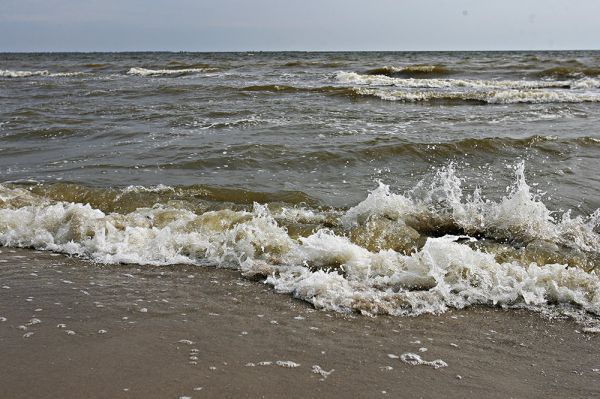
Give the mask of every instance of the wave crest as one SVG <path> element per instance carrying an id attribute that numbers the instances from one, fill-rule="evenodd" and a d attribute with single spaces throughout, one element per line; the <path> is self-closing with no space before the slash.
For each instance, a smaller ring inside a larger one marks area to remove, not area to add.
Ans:
<path id="1" fill-rule="evenodd" d="M 407 77 L 411 78 L 428 77 L 449 75 L 453 71 L 442 65 L 434 65 L 419 64 L 415 65 L 411 65 L 400 67 L 387 66 L 371 69 L 365 72 L 368 75 L 380 75 L 390 77 Z"/>
<path id="2" fill-rule="evenodd" d="M 200 68 L 183 68 L 161 69 L 149 69 L 138 67 L 131 67 L 127 73 L 127 74 L 141 76 L 145 77 L 150 76 L 177 76 L 210 72 L 214 72 L 218 70 L 215 68 L 208 68 L 204 67 Z"/>
<path id="3" fill-rule="evenodd" d="M 550 103 L 569 103 L 600 102 L 600 94 L 592 93 L 584 93 L 562 92 L 543 90 L 505 90 L 483 91 L 436 91 L 432 90 L 426 91 L 390 90 L 363 88 L 356 88 L 355 93 L 360 96 L 373 97 L 388 101 L 413 102 L 432 102 L 455 103 L 473 102 L 484 104 L 504 104 L 527 103 L 539 104 Z"/>
<path id="4" fill-rule="evenodd" d="M 570 67 L 561 66 L 557 67 L 554 67 L 543 70 L 534 75 L 543 78 L 563 79 L 583 77 L 596 77 L 600 76 L 600 68 L 594 67 L 586 67 L 580 66 Z"/>
<path id="5" fill-rule="evenodd" d="M 594 270 L 598 264 L 600 251 L 600 210 L 587 217 L 571 217 L 569 211 L 558 217 L 530 189 L 525 180 L 523 163 L 515 166 L 515 181 L 509 193 L 497 201 L 486 200 L 478 189 L 470 194 L 463 194 L 462 182 L 451 165 L 440 170 L 428 184 L 424 181 L 405 194 L 394 194 L 388 186 L 381 184 L 360 203 L 346 211 L 255 204 L 251 207 L 193 210 L 175 206 L 176 202 L 157 203 L 122 213 L 106 213 L 88 204 L 53 200 L 23 188 L 0 186 L 0 244 L 8 246 L 25 246 L 85 256 L 99 262 L 166 265 L 175 263 L 208 264 L 237 268 L 248 277 L 262 277 L 278 291 L 290 293 L 319 307 L 340 311 L 355 311 L 367 314 L 412 315 L 443 312 L 448 309 L 479 305 L 532 308 L 538 310 L 559 309 L 580 315 L 580 322 L 595 323 L 600 315 L 600 279 Z M 122 191 L 122 195 L 171 193 L 176 189 L 163 186 L 154 188 L 132 187 Z"/>
<path id="6" fill-rule="evenodd" d="M 52 73 L 47 70 L 30 71 L 12 70 L 0 70 L 0 77 L 11 78 L 18 78 L 39 76 L 50 77 L 69 77 L 85 75 L 85 72 L 58 72 Z"/>

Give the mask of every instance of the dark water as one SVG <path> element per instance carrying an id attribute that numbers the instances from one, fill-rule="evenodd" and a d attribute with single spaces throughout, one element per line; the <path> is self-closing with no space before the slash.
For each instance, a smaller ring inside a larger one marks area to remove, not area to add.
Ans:
<path id="1" fill-rule="evenodd" d="M 269 281 L 276 289 L 309 300 L 318 307 L 394 314 L 438 312 L 475 303 L 509 306 L 567 305 L 594 315 L 600 312 L 600 283 L 593 271 L 599 262 L 600 173 L 600 51 L 563 52 L 349 53 L 162 53 L 0 54 L 0 182 L 0 244 L 28 246 L 81 255 L 103 262 L 216 264 L 235 267 L 252 276 L 273 276 Z M 448 273 L 437 276 L 438 265 Z M 448 271 L 459 263 L 463 270 Z"/>

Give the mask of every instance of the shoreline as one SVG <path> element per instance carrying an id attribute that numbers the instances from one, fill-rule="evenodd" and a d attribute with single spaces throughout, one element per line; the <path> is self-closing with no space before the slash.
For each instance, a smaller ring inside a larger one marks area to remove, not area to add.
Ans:
<path id="1" fill-rule="evenodd" d="M 13 398 L 48 397 L 76 398 L 263 397 L 483 397 L 591 397 L 600 395 L 600 362 L 597 357 L 598 336 L 581 332 L 581 327 L 569 320 L 549 320 L 533 312 L 480 307 L 416 317 L 366 316 L 321 311 L 288 295 L 275 293 L 270 286 L 243 278 L 234 270 L 181 265 L 171 267 L 105 266 L 53 253 L 1 247 L 0 260 L 0 318 L 0 349 L 4 357 L 0 365 L 0 396 Z M 403 363 L 399 357 L 406 353 L 416 353 L 427 361 L 441 359 L 449 366 L 440 368 Z"/>

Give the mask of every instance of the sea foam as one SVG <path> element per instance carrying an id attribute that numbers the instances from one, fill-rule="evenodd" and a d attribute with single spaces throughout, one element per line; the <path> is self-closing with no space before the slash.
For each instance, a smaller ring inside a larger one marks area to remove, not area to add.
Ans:
<path id="1" fill-rule="evenodd" d="M 11 78 L 17 78 L 38 76 L 53 77 L 69 77 L 85 75 L 85 72 L 58 72 L 52 73 L 47 70 L 28 71 L 14 70 L 0 70 L 0 77 Z"/>
<path id="2" fill-rule="evenodd" d="M 133 67 L 126 73 L 130 75 L 147 76 L 167 76 L 189 74 L 193 74 L 216 71 L 216 68 L 191 68 L 169 69 L 149 69 L 138 67 Z"/>
<path id="3" fill-rule="evenodd" d="M 532 103 L 561 103 L 600 102 L 600 94 L 588 90 L 600 87 L 600 80 L 588 77 L 563 81 L 549 80 L 504 80 L 428 79 L 398 78 L 381 75 L 365 75 L 352 72 L 339 71 L 333 77 L 338 83 L 355 85 L 354 93 L 361 96 L 370 96 L 390 101 L 416 102 L 437 101 L 474 101 L 492 104 Z"/>
<path id="4" fill-rule="evenodd" d="M 290 234 L 285 226 L 286 221 L 319 223 L 325 216 L 316 209 L 274 209 L 257 203 L 249 210 L 225 209 L 200 213 L 159 204 L 124 214 L 103 212 L 85 204 L 55 201 L 32 194 L 26 189 L 0 186 L 0 244 L 7 246 L 31 247 L 82 256 L 98 262 L 166 265 L 181 263 L 235 268 L 248 277 L 262 277 L 279 292 L 289 293 L 318 307 L 342 312 L 355 311 L 365 314 L 416 315 L 478 305 L 528 308 L 548 313 L 557 312 L 570 315 L 593 331 L 600 312 L 600 280 L 595 271 L 600 250 L 600 210 L 586 217 L 553 214 L 526 183 L 523 163 L 515 165 L 515 180 L 507 195 L 495 201 L 483 199 L 478 190 L 468 196 L 463 193 L 462 182 L 451 165 L 441 169 L 429 183 L 423 182 L 409 192 L 398 195 L 382 183 L 360 203 L 341 214 L 337 222 L 297 237 Z M 430 235 L 445 226 L 448 233 Z"/>

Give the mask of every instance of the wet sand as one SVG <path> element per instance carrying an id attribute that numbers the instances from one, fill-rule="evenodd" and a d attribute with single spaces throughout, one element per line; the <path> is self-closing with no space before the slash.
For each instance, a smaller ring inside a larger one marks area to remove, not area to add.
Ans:
<path id="1" fill-rule="evenodd" d="M 333 397 L 520 398 L 553 397 L 587 398 L 600 396 L 599 336 L 581 332 L 581 327 L 569 320 L 547 320 L 538 314 L 524 311 L 478 308 L 416 318 L 368 317 L 315 310 L 304 302 L 274 292 L 269 286 L 242 278 L 237 271 L 189 266 L 163 267 L 105 266 L 50 253 L 0 248 L 0 397 L 5 398 L 222 398 Z M 425 365 L 411 366 L 397 357 L 409 352 L 419 354 L 426 361 L 441 359 L 449 366 L 436 369 Z M 326 377 L 312 371 L 317 364 L 324 371 L 335 370 Z M 277 361 L 294 362 L 298 367 L 282 367 Z"/>

